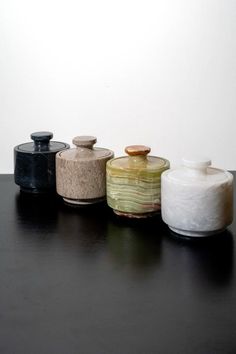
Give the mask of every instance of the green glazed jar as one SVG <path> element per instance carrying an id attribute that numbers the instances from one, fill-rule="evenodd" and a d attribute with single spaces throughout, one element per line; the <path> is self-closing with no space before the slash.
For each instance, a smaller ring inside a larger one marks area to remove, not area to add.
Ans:
<path id="1" fill-rule="evenodd" d="M 106 172 L 107 178 L 107 202 L 116 214 L 133 218 L 143 218 L 154 215 L 161 210 L 161 202 L 160 198 L 161 194 L 161 174 L 170 167 L 169 161 L 161 157 L 149 156 L 148 154 L 151 150 L 150 148 L 142 145 L 133 145 L 125 148 L 125 152 L 129 155 L 112 159 L 107 162 Z"/>

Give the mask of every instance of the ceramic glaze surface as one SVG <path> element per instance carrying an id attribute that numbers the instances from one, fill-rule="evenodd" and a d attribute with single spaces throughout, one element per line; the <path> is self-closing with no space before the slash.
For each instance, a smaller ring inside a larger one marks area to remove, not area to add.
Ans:
<path id="1" fill-rule="evenodd" d="M 125 149 L 129 156 L 122 157 L 111 160 L 107 163 L 107 201 L 109 206 L 113 209 L 115 213 L 128 217 L 146 217 L 160 211 L 161 205 L 160 195 L 161 177 L 162 172 L 169 168 L 169 161 L 160 157 L 148 156 L 146 155 L 150 152 L 150 148 L 143 146 L 130 146 Z"/>
<path id="2" fill-rule="evenodd" d="M 53 134 L 50 132 L 36 132 L 31 134 L 31 139 L 34 141 L 18 145 L 14 149 L 14 160 L 15 164 L 14 173 L 15 183 L 19 185 L 22 191 L 32 193 L 45 193 L 56 192 L 55 158 L 56 153 L 62 150 L 69 149 L 69 145 L 63 142 L 51 141 Z"/>
<path id="3" fill-rule="evenodd" d="M 87 204 L 93 204 L 104 200 L 106 193 L 106 164 L 109 159 L 113 158 L 114 155 L 112 151 L 107 149 L 94 147 L 93 146 L 96 142 L 96 138 L 88 136 L 80 136 L 73 139 L 73 143 L 78 147 L 57 154 L 56 159 L 56 174 L 57 190 L 58 194 L 62 196 L 66 202 L 73 204 L 78 204 L 82 205 Z"/>
<path id="4" fill-rule="evenodd" d="M 162 200 L 162 217 L 165 223 L 174 231 L 180 234 L 188 236 L 208 236 L 223 231 L 226 227 L 232 223 L 233 217 L 233 174 L 216 168 L 210 167 L 210 160 L 204 159 L 197 161 L 193 159 L 183 159 L 183 168 L 171 169 L 162 174 L 162 188 L 161 192 Z"/>

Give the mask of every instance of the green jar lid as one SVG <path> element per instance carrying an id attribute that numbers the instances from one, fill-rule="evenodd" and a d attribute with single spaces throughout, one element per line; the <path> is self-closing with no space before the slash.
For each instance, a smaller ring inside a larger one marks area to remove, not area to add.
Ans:
<path id="1" fill-rule="evenodd" d="M 129 156 L 124 156 L 112 159 L 107 163 L 107 167 L 116 170 L 121 170 L 133 172 L 139 171 L 148 172 L 152 173 L 159 172 L 168 168 L 169 168 L 169 161 L 161 157 L 147 155 L 151 152 L 151 148 L 143 145 L 133 145 L 125 147 L 125 151 Z"/>

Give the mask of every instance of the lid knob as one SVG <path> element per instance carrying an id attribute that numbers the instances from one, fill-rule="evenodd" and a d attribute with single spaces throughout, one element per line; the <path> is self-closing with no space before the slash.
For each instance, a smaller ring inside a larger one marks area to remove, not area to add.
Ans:
<path id="1" fill-rule="evenodd" d="M 207 173 L 207 167 L 211 165 L 211 160 L 205 157 L 184 157 L 182 160 L 184 167 L 186 167 L 189 175 L 196 176 L 205 176 Z"/>
<path id="2" fill-rule="evenodd" d="M 184 157 L 182 160 L 184 166 L 189 168 L 196 169 L 205 169 L 209 166 L 211 165 L 211 160 L 209 158 L 203 157 Z"/>
<path id="3" fill-rule="evenodd" d="M 74 138 L 72 142 L 74 142 L 72 143 L 78 147 L 92 149 L 94 144 L 97 142 L 97 138 L 93 136 L 78 136 Z"/>
<path id="4" fill-rule="evenodd" d="M 125 148 L 125 152 L 130 156 L 139 156 L 137 155 L 146 156 L 151 150 L 152 149 L 148 147 L 143 145 L 130 145 L 132 146 L 128 146 Z"/>
<path id="5" fill-rule="evenodd" d="M 53 133 L 49 132 L 35 132 L 31 134 L 31 138 L 34 142 L 34 145 L 36 150 L 40 149 L 46 149 L 48 146 L 49 142 L 52 138 L 53 137 Z"/>

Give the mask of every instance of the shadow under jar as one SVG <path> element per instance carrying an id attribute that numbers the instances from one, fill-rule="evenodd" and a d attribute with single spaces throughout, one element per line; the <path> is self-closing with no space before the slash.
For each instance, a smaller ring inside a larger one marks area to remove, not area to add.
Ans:
<path id="1" fill-rule="evenodd" d="M 64 201 L 71 204 L 82 205 L 94 204 L 105 200 L 106 194 L 106 164 L 114 155 L 113 151 L 103 148 L 93 147 L 97 140 L 96 137 L 88 136 L 78 136 L 73 139 L 73 143 L 77 147 L 72 149 L 58 153 L 56 157 L 56 175 L 57 193 L 63 197 Z"/>
<path id="2" fill-rule="evenodd" d="M 131 218 L 145 218 L 154 215 L 160 211 L 161 207 L 161 176 L 162 172 L 169 168 L 169 161 L 163 158 L 154 156 L 149 156 L 148 154 L 151 150 L 150 148 L 142 145 L 133 145 L 125 148 L 125 152 L 129 155 L 110 160 L 107 164 L 107 201 L 109 205 L 117 215 L 119 215 Z"/>
<path id="3" fill-rule="evenodd" d="M 15 183 L 20 186 L 21 191 L 35 194 L 56 192 L 55 158 L 56 153 L 62 150 L 69 149 L 69 145 L 63 142 L 51 141 L 54 135 L 50 132 L 36 132 L 31 134 L 31 138 L 33 142 L 24 143 L 19 145 L 14 148 L 14 173 Z"/>

